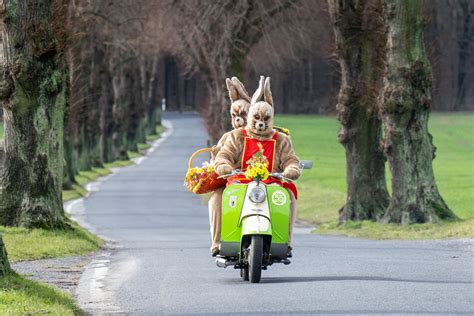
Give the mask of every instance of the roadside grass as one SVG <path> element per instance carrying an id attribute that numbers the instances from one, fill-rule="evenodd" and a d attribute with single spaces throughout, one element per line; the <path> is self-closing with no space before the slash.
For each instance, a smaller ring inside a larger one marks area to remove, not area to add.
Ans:
<path id="1" fill-rule="evenodd" d="M 447 203 L 461 220 L 447 223 L 403 226 L 391 225 L 380 225 L 372 222 L 348 223 L 341 225 L 337 224 L 338 211 L 345 203 L 345 155 L 343 147 L 337 142 L 338 120 L 332 116 L 304 115 L 276 115 L 276 125 L 288 128 L 297 153 L 301 159 L 313 160 L 315 166 L 310 170 L 305 170 L 298 184 L 300 198 L 298 202 L 298 217 L 305 221 L 320 225 L 316 230 L 317 233 L 346 235 L 356 237 L 383 239 L 420 239 L 474 237 L 474 213 L 474 113 L 432 113 L 429 127 L 437 147 L 436 158 L 433 164 L 439 190 Z M 390 185 L 389 173 L 387 170 L 387 181 Z"/>
<path id="2" fill-rule="evenodd" d="M 104 241 L 80 226 L 76 222 L 69 221 L 70 228 L 62 230 L 30 229 L 0 226 L 0 231 L 11 262 L 26 260 L 33 260 L 83 255 L 96 251 L 103 245 Z M 41 314 L 64 315 L 83 315 L 83 311 L 75 304 L 74 300 L 70 295 L 59 290 L 52 286 L 39 282 L 32 281 L 13 273 L 0 279 L 0 315 L 32 315 Z M 81 171 L 76 178 L 77 182 L 71 190 L 63 191 L 63 200 L 65 201 L 85 196 L 87 192 L 84 185 L 100 177 L 110 174 L 112 168 L 123 167 L 133 164 L 132 160 L 125 160 L 105 164 L 103 168 L 94 168 L 89 171 Z M 3 139 L 3 125 L 0 121 L 0 139 Z M 151 141 L 159 137 L 159 133 L 146 140 Z M 146 145 L 141 145 L 138 149 L 145 150 Z"/>
<path id="3" fill-rule="evenodd" d="M 153 141 L 157 140 L 166 129 L 163 125 L 156 126 L 155 133 L 147 136 L 146 139 L 148 141 Z"/>
<path id="4" fill-rule="evenodd" d="M 137 158 L 143 156 L 146 152 L 151 146 L 148 142 L 151 142 L 157 140 L 165 129 L 163 126 L 157 126 L 155 134 L 147 136 L 147 143 L 142 143 L 137 144 L 138 150 L 137 152 L 133 151 L 128 151 L 129 160 L 119 160 L 109 163 L 105 163 L 103 168 L 93 168 L 88 171 L 80 171 L 76 178 L 77 184 L 74 184 L 71 189 L 67 190 L 63 190 L 63 201 L 68 201 L 79 198 L 87 196 L 87 191 L 84 186 L 88 183 L 96 180 L 97 178 L 111 174 L 113 168 L 119 168 L 128 166 L 133 165 L 133 161 L 131 159 Z"/>
<path id="5" fill-rule="evenodd" d="M 13 274 L 0 279 L 0 315 L 37 315 L 41 314 L 58 315 L 82 315 L 83 313 L 77 306 L 71 296 L 53 287 L 46 284 L 28 280 L 18 275 Z"/>
<path id="6" fill-rule="evenodd" d="M 474 219 L 467 219 L 458 221 L 448 222 L 444 222 L 437 224 L 416 224 L 410 225 L 380 224 L 371 221 L 353 222 L 350 221 L 340 225 L 334 221 L 322 224 L 314 231 L 319 234 L 336 235 L 344 235 L 350 237 L 357 237 L 373 239 L 386 240 L 390 239 L 405 240 L 438 239 L 459 239 L 469 237 L 474 237 Z"/>
<path id="7" fill-rule="evenodd" d="M 160 125 L 156 127 L 155 133 L 154 133 L 150 135 L 146 136 L 146 143 L 138 143 L 137 146 L 138 150 L 136 151 L 128 151 L 127 153 L 130 159 L 136 158 L 145 155 L 146 151 L 152 146 L 149 143 L 154 141 L 160 138 L 161 134 L 165 131 L 165 127 L 161 125 Z"/>
<path id="8" fill-rule="evenodd" d="M 0 226 L 0 231 L 8 253 L 9 260 L 13 262 L 27 260 L 34 260 L 72 256 L 83 255 L 96 251 L 103 245 L 104 241 L 72 221 L 69 221 L 70 229 L 64 229 L 49 230 L 45 229 L 30 229 L 14 227 L 8 227 Z"/>
<path id="9" fill-rule="evenodd" d="M 93 181 L 102 176 L 105 176 L 111 173 L 110 167 L 104 166 L 104 168 L 93 168 L 87 171 L 80 171 L 76 178 L 77 183 L 73 185 L 70 190 L 63 190 L 62 195 L 63 193 L 63 200 L 64 202 L 83 197 L 85 197 L 88 191 L 84 187 L 87 183 Z"/>

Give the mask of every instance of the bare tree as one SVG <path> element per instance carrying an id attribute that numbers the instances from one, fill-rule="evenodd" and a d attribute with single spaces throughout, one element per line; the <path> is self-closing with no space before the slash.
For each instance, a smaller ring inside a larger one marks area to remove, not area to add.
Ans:
<path id="1" fill-rule="evenodd" d="M 228 110 L 225 104 L 225 94 L 224 79 L 232 75 L 243 76 L 246 58 L 253 47 L 270 33 L 283 30 L 282 23 L 286 23 L 286 30 L 295 22 L 296 13 L 308 13 L 302 8 L 307 1 L 288 0 L 272 1 L 240 0 L 222 0 L 205 2 L 193 0 L 189 1 L 176 0 L 165 2 L 166 14 L 165 23 L 174 39 L 171 49 L 180 56 L 182 61 L 189 66 L 190 70 L 197 70 L 206 83 L 210 101 L 205 113 L 206 120 L 211 137 L 215 141 L 228 127 Z M 282 15 L 287 15 L 286 20 Z"/>
<path id="2" fill-rule="evenodd" d="M 341 86 L 339 92 L 337 108 L 338 116 L 341 125 L 338 135 L 339 142 L 344 146 L 346 154 L 347 186 L 347 196 L 346 203 L 339 212 L 341 221 L 352 220 L 376 220 L 380 219 L 389 203 L 389 197 L 386 186 L 385 171 L 385 158 L 379 145 L 382 137 L 382 123 L 378 116 L 377 99 L 382 91 L 383 66 L 385 58 L 385 52 L 386 34 L 382 1 L 376 0 L 357 1 L 349 0 L 329 0 L 329 11 L 333 21 L 336 43 L 336 50 L 341 70 Z"/>
<path id="3" fill-rule="evenodd" d="M 425 43 L 428 55 L 433 68 L 433 109 L 441 111 L 462 111 L 474 109 L 474 90 L 473 85 L 468 83 L 474 79 L 474 17 L 474 2 L 469 0 L 438 0 L 438 1 L 424 1 L 424 13 L 428 20 L 425 32 Z"/>
<path id="4" fill-rule="evenodd" d="M 68 137 L 66 143 L 66 156 L 69 184 L 73 183 L 77 170 L 86 170 L 114 160 L 127 158 L 127 150 L 137 150 L 136 142 L 145 142 L 146 135 L 155 132 L 156 125 L 159 121 L 158 108 L 159 99 L 157 79 L 160 70 L 157 66 L 161 54 L 159 45 L 156 44 L 157 24 L 155 20 L 156 2 L 147 0 L 133 1 L 128 0 L 113 4 L 109 1 L 78 0 L 72 9 L 74 30 L 77 40 L 70 51 L 71 79 L 71 103 L 67 121 Z"/>
<path id="5" fill-rule="evenodd" d="M 384 125 L 384 134 L 383 147 L 388 159 L 392 176 L 392 196 L 390 204 L 381 221 L 405 224 L 416 223 L 433 222 L 456 217 L 446 204 L 438 191 L 433 171 L 432 161 L 435 157 L 436 148 L 433 144 L 433 139 L 428 130 L 428 122 L 432 101 L 431 97 L 432 79 L 431 66 L 426 54 L 423 39 L 423 33 L 424 23 L 422 11 L 423 2 L 416 0 L 405 1 L 401 0 L 392 0 L 387 3 L 388 38 L 387 45 L 387 72 L 385 77 L 383 101 L 381 105 L 381 113 Z"/>
<path id="6" fill-rule="evenodd" d="M 34 1 L 4 0 L 2 4 L 4 30 L 3 41 L 5 64 L 3 68 L 1 96 L 4 114 L 5 132 L 3 148 L 1 154 L 0 187 L 0 224 L 5 225 L 59 227 L 64 225 L 64 215 L 61 196 L 63 171 L 63 124 L 67 98 L 68 78 L 64 56 L 67 25 L 67 0 L 42 0 Z"/>

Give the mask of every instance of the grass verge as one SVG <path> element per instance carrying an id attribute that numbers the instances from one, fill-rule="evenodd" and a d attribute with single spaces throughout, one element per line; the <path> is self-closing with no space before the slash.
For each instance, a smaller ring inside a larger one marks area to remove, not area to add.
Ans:
<path id="1" fill-rule="evenodd" d="M 441 239 L 457 239 L 474 236 L 474 219 L 449 222 L 444 222 L 437 224 L 418 224 L 408 225 L 380 224 L 369 221 L 351 222 L 350 221 L 340 225 L 336 222 L 331 222 L 320 225 L 315 231 L 317 233 L 331 235 L 342 235 L 350 237 L 357 237 L 384 240 L 394 239 L 401 240 Z"/>
<path id="2" fill-rule="evenodd" d="M 147 150 L 152 147 L 150 143 L 155 141 L 160 138 L 161 134 L 165 131 L 165 127 L 161 125 L 159 126 L 158 126 L 153 134 L 146 136 L 146 143 L 138 143 L 137 146 L 138 151 L 128 151 L 128 155 L 130 159 L 136 158 L 145 155 Z"/>
<path id="3" fill-rule="evenodd" d="M 78 308 L 71 296 L 49 285 L 28 280 L 18 275 L 13 274 L 0 279 L 0 315 L 37 315 L 41 314 L 56 315 L 83 315 L 82 311 Z"/>
<path id="4" fill-rule="evenodd" d="M 163 126 L 158 126 L 155 133 L 151 135 L 147 136 L 147 143 L 141 143 L 137 144 L 138 151 L 128 151 L 129 160 L 120 160 L 109 163 L 105 163 L 103 168 L 93 168 L 88 171 L 80 171 L 76 178 L 77 184 L 74 184 L 70 190 L 63 190 L 63 201 L 68 201 L 79 198 L 87 196 L 87 190 L 83 187 L 88 183 L 94 181 L 98 178 L 104 176 L 108 175 L 112 173 L 111 168 L 119 168 L 129 166 L 133 164 L 132 159 L 143 156 L 146 152 L 151 146 L 148 142 L 152 142 L 158 139 L 165 129 Z"/>
<path id="5" fill-rule="evenodd" d="M 421 239 L 474 237 L 474 232 L 469 226 L 473 226 L 474 208 L 474 113 L 432 113 L 429 126 L 437 152 L 433 165 L 438 187 L 444 199 L 461 221 L 437 224 L 412 225 L 403 227 L 395 225 L 381 225 L 371 222 L 349 223 L 339 226 L 337 222 L 338 211 L 344 204 L 346 196 L 345 167 L 345 155 L 343 147 L 337 142 L 337 133 L 339 126 L 337 119 L 331 116 L 305 115 L 277 115 L 276 125 L 288 128 L 297 153 L 300 158 L 314 161 L 314 169 L 305 171 L 298 183 L 299 196 L 298 205 L 298 216 L 305 221 L 320 225 L 316 232 L 323 234 L 332 234 L 381 239 Z M 390 188 L 390 175 L 387 168 L 387 183 Z"/>
<path id="6" fill-rule="evenodd" d="M 71 229 L 56 230 L 38 229 L 31 229 L 12 227 L 6 227 L 0 226 L 0 233 L 3 237 L 10 261 L 35 260 L 41 259 L 63 257 L 79 255 L 84 255 L 98 250 L 105 243 L 101 239 L 72 221 L 70 223 Z"/>
<path id="7" fill-rule="evenodd" d="M 84 186 L 88 183 L 96 180 L 97 178 L 108 175 L 112 173 L 112 168 L 119 168 L 129 166 L 133 164 L 133 161 L 129 160 L 119 160 L 109 163 L 105 163 L 103 168 L 93 168 L 87 171 L 80 171 L 76 178 L 77 184 L 74 184 L 70 190 L 63 190 L 63 200 L 64 202 L 83 197 L 86 197 L 87 191 Z"/>

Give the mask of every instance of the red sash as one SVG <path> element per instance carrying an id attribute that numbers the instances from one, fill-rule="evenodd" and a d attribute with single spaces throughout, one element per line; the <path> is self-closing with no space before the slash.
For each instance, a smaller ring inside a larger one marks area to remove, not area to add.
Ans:
<path id="1" fill-rule="evenodd" d="M 263 149 L 263 154 L 267 159 L 269 163 L 268 170 L 273 173 L 274 158 L 275 156 L 276 140 L 278 136 L 278 132 L 275 132 L 271 140 L 265 140 L 261 141 L 251 137 L 247 133 L 245 129 L 243 130 L 244 136 L 244 148 L 242 158 L 241 166 L 241 170 L 244 171 L 247 169 L 247 161 L 251 159 L 255 153 L 259 152 L 261 146 Z"/>
<path id="2" fill-rule="evenodd" d="M 264 148 L 263 149 L 263 153 L 269 162 L 269 168 L 270 172 L 274 172 L 274 162 L 276 146 L 276 140 L 278 136 L 278 131 L 275 132 L 271 140 L 263 140 L 263 141 L 250 137 L 244 128 L 243 132 L 244 134 L 244 148 L 242 156 L 241 169 L 244 172 L 247 168 L 247 161 L 253 157 L 253 155 L 261 150 L 260 147 Z M 297 200 L 297 189 L 294 183 L 287 182 L 283 182 L 273 177 L 269 177 L 268 179 L 262 182 L 266 184 L 276 183 L 283 187 L 292 191 Z M 248 183 L 253 180 L 248 179 L 243 175 L 237 175 L 230 177 L 227 181 L 227 186 L 235 182 L 244 183 Z"/>

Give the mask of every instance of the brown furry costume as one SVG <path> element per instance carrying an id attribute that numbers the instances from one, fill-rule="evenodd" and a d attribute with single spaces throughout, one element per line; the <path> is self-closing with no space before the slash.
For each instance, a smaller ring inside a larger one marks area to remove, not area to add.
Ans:
<path id="1" fill-rule="evenodd" d="M 216 165 L 218 174 L 228 174 L 234 169 L 240 169 L 241 165 L 242 154 L 244 149 L 244 138 L 243 129 L 238 129 L 227 133 L 225 143 L 219 151 L 216 157 L 215 164 Z M 295 180 L 299 177 L 299 160 L 294 151 L 290 138 L 285 134 L 279 132 L 276 142 L 274 170 L 271 171 L 281 173 L 286 177 Z M 255 137 L 247 127 L 246 128 L 247 133 L 253 137 L 260 140 L 270 140 L 275 132 L 273 130 L 269 137 Z"/>
<path id="2" fill-rule="evenodd" d="M 273 125 L 273 119 L 274 113 L 273 104 L 273 100 L 270 88 L 270 78 L 266 78 L 265 83 L 262 76 L 259 87 L 252 98 L 246 125 L 245 129 L 250 136 L 259 140 L 267 140 L 271 139 L 275 132 Z M 218 153 L 215 160 L 216 172 L 221 175 L 229 174 L 234 169 L 239 169 L 241 165 L 244 148 L 244 134 L 242 129 L 237 129 L 228 133 L 225 141 Z M 299 159 L 295 154 L 291 140 L 286 134 L 279 132 L 276 141 L 275 154 L 273 168 L 272 172 L 280 172 L 284 177 L 295 180 L 300 176 Z M 289 190 L 291 197 L 291 206 L 289 244 L 291 244 L 291 240 L 292 228 L 296 215 L 295 199 L 293 193 Z M 259 101 L 263 93 L 265 101 Z"/>
<path id="3" fill-rule="evenodd" d="M 236 129 L 245 126 L 247 123 L 247 116 L 250 105 L 250 97 L 243 84 L 235 77 L 230 80 L 226 78 L 226 85 L 229 92 L 229 96 L 232 103 L 230 109 L 232 120 L 232 126 Z M 221 230 L 221 217 L 222 195 L 225 188 L 221 188 L 211 193 L 208 203 L 211 238 L 212 243 L 210 248 L 213 253 L 219 249 Z M 225 143 L 231 132 L 227 132 L 222 136 L 212 153 L 213 159 Z"/>

